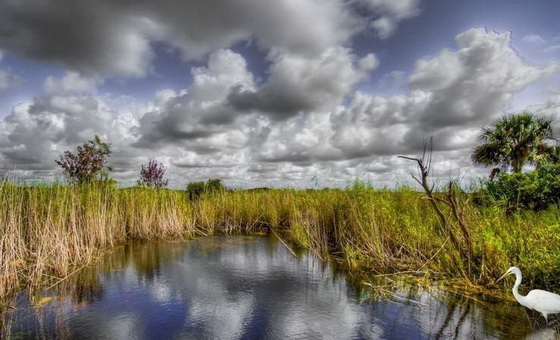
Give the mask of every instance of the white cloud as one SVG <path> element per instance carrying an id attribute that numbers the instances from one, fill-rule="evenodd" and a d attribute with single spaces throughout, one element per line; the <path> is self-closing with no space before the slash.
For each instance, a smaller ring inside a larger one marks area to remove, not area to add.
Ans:
<path id="1" fill-rule="evenodd" d="M 519 92 L 528 85 L 533 83 L 542 78 L 558 71 L 558 65 L 554 63 L 541 67 L 530 64 L 523 59 L 511 48 L 510 33 L 487 32 L 483 29 L 472 29 L 457 36 L 456 41 L 458 50 L 454 52 L 444 50 L 432 59 L 422 60 L 417 63 L 414 73 L 410 77 L 410 86 L 414 89 L 430 92 L 432 97 L 430 104 L 420 115 L 423 126 L 434 128 L 456 125 L 473 124 L 484 124 L 501 115 L 506 108 L 513 93 Z"/>
<path id="2" fill-rule="evenodd" d="M 552 53 L 560 50 L 560 44 L 558 45 L 551 45 L 542 50 L 544 51 L 542 52 L 548 53 Z"/>
<path id="3" fill-rule="evenodd" d="M 273 56 L 273 63 L 270 69 L 270 75 L 267 81 L 260 89 L 253 91 L 248 90 L 243 91 L 238 88 L 228 97 L 233 106 L 240 110 L 258 111 L 277 120 L 283 120 L 294 116 L 301 112 L 308 112 L 323 109 L 329 109 L 339 104 L 342 99 L 350 93 L 355 85 L 360 81 L 372 70 L 376 68 L 378 63 L 375 55 L 370 54 L 357 61 L 348 48 L 335 48 L 327 50 L 315 58 L 307 58 L 290 54 L 280 53 Z"/>
<path id="4" fill-rule="evenodd" d="M 530 43 L 538 45 L 542 45 L 546 44 L 546 41 L 540 35 L 534 34 L 530 34 L 532 35 L 527 35 L 522 38 L 522 41 L 528 43 Z"/>
<path id="5" fill-rule="evenodd" d="M 373 21 L 372 20 L 371 27 L 376 30 L 381 38 L 385 38 L 389 37 L 394 30 L 396 25 L 396 24 L 391 18 L 384 16 L 382 17 L 377 19 Z"/>
<path id="6" fill-rule="evenodd" d="M 370 53 L 366 55 L 366 56 L 359 60 L 359 68 L 362 70 L 367 72 L 375 70 L 379 65 L 379 61 L 377 57 L 372 53 Z"/>
<path id="7" fill-rule="evenodd" d="M 57 79 L 51 76 L 47 77 L 44 84 L 44 89 L 45 93 L 50 94 L 63 94 L 80 93 L 87 92 L 92 93 L 96 91 L 96 88 L 100 81 L 98 78 L 91 78 L 85 77 L 75 72 L 67 72 L 62 80 Z"/>
<path id="8" fill-rule="evenodd" d="M 111 163 L 116 169 L 115 176 L 119 179 L 127 179 L 120 175 L 131 169 L 139 168 L 139 158 L 142 154 L 129 146 L 136 140 L 130 130 L 139 123 L 133 112 L 129 112 L 124 109 L 120 111 L 115 108 L 120 106 L 121 98 L 95 95 L 90 93 L 77 93 L 75 92 L 91 89 L 89 82 L 73 74 L 68 74 L 62 79 L 49 78 L 45 85 L 45 94 L 15 106 L 10 114 L 0 121 L 0 151 L 3 168 L 22 170 L 23 180 L 29 175 L 33 178 L 44 176 L 51 178 L 54 171 L 60 176 L 54 161 L 66 150 L 75 151 L 76 146 L 84 143 L 97 135 L 112 144 L 114 153 L 111 158 Z M 72 88 L 70 84 L 75 84 L 77 88 Z"/>
<path id="9" fill-rule="evenodd" d="M 258 87 L 244 57 L 226 48 L 211 54 L 206 64 L 192 69 L 193 84 L 180 91 L 165 89 L 155 92 L 152 102 L 146 103 L 96 93 L 98 78 L 70 72 L 61 79 L 48 78 L 44 87 L 45 93 L 32 101 L 16 106 L 10 115 L 0 122 L 0 150 L 5 166 L 53 171 L 54 161 L 61 153 L 98 135 L 112 143 L 115 152 L 111 159 L 116 178 L 129 184 L 137 178 L 139 165 L 151 158 L 163 162 L 174 187 L 184 187 L 187 181 L 221 178 L 228 184 L 247 186 L 313 186 L 317 184 L 344 186 L 357 177 L 365 176 L 376 184 L 389 185 L 393 181 L 409 177 L 407 165 L 394 156 L 404 154 L 418 154 L 430 136 L 434 136 L 435 158 L 447 172 L 439 174 L 443 178 L 452 173 L 478 174 L 470 165 L 470 153 L 479 130 L 506 112 L 511 96 L 559 69 L 555 63 L 541 66 L 528 63 L 512 49 L 509 33 L 488 32 L 482 29 L 472 29 L 456 37 L 457 47 L 442 50 L 434 56 L 419 60 L 411 74 L 395 73 L 400 80 L 407 78 L 411 89 L 408 93 L 383 97 L 353 90 L 378 64 L 377 58 L 372 54 L 359 59 L 348 48 L 331 48 L 313 57 L 275 49 L 269 56 L 272 63 L 268 79 Z M 533 111 L 558 115 L 558 100 L 554 97 Z"/>
<path id="10" fill-rule="evenodd" d="M 248 119 L 246 115 L 239 115 L 233 108 L 229 107 L 226 99 L 229 92 L 233 87 L 251 90 L 253 86 L 253 75 L 247 71 L 247 66 L 243 57 L 229 50 L 220 50 L 209 57 L 208 66 L 195 68 L 191 71 L 193 78 L 193 86 L 174 96 L 171 92 L 159 93 L 157 100 L 162 105 L 154 107 L 152 111 L 145 114 L 140 120 L 140 125 L 137 132 L 140 137 L 137 146 L 150 148 L 161 147 L 161 143 L 175 142 L 196 151 L 207 152 L 219 151 L 216 144 L 220 144 L 219 140 L 215 143 L 209 143 L 207 138 L 224 133 L 235 133 L 235 128 L 243 126 L 238 120 Z M 235 148 L 235 143 L 228 145 Z"/>
<path id="11" fill-rule="evenodd" d="M 366 0 L 364 1 L 354 1 L 358 4 L 365 7 L 374 13 L 375 18 L 371 23 L 371 27 L 375 29 L 381 38 L 387 38 L 392 35 L 398 25 L 401 21 L 418 15 L 420 12 L 419 6 L 420 2 L 419 0 Z"/>
<path id="12" fill-rule="evenodd" d="M 532 112 L 539 115 L 552 118 L 553 120 L 553 129 L 557 137 L 560 133 L 560 94 L 556 94 L 552 96 L 546 101 L 542 104 L 538 105 L 532 105 L 521 111 L 522 112 Z"/>
<path id="13" fill-rule="evenodd" d="M 423 146 L 433 135 L 435 152 L 453 153 L 452 162 L 457 171 L 470 172 L 470 154 L 480 128 L 486 126 L 506 112 L 511 96 L 530 84 L 558 71 L 558 66 L 553 63 L 546 66 L 538 66 L 528 63 L 511 48 L 509 33 L 486 32 L 482 29 L 472 29 L 456 37 L 457 50 L 444 49 L 434 57 L 418 61 L 415 70 L 409 77 L 409 84 L 412 90 L 409 94 L 389 97 L 375 96 L 357 92 L 349 105 L 331 113 L 333 135 L 330 140 L 333 146 L 343 153 L 339 159 L 359 159 L 362 164 L 391 161 L 382 159 L 382 155 L 414 154 L 421 152 Z M 393 166 L 382 166 L 378 165 L 370 170 L 380 173 Z"/>

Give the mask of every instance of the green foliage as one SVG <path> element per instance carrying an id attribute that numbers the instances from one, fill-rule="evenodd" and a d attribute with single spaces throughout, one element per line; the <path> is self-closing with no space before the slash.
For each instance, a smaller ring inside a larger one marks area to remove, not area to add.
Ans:
<path id="1" fill-rule="evenodd" d="M 472 161 L 476 164 L 484 166 L 496 166 L 503 170 L 511 170 L 516 173 L 520 172 L 524 164 L 529 163 L 537 165 L 541 165 L 546 162 L 554 160 L 557 151 L 545 143 L 555 138 L 554 137 L 552 127 L 552 119 L 540 117 L 537 117 L 530 113 L 523 113 L 523 114 L 507 116 L 499 120 L 491 128 L 484 128 L 478 138 L 481 144 L 474 149 L 472 156 Z M 495 174 L 494 170 L 491 174 Z"/>
<path id="2" fill-rule="evenodd" d="M 506 206 L 509 209 L 523 208 L 538 211 L 546 209 L 552 204 L 560 204 L 560 164 L 554 165 L 545 165 L 532 172 L 522 173 L 506 173 L 499 176 L 497 180 L 489 181 L 486 185 L 486 191 L 491 200 Z"/>
<path id="3" fill-rule="evenodd" d="M 201 181 L 197 182 L 192 182 L 188 184 L 186 190 L 191 200 L 195 200 L 199 198 L 204 194 L 211 193 L 215 193 L 220 192 L 226 190 L 222 183 L 220 179 L 211 179 L 206 182 Z"/>
<path id="4" fill-rule="evenodd" d="M 205 182 L 199 181 L 201 182 L 192 182 L 188 184 L 186 190 L 191 200 L 197 199 L 201 196 L 205 189 Z"/>
<path id="5" fill-rule="evenodd" d="M 224 190 L 225 188 L 222 184 L 222 183 L 220 179 L 211 179 L 206 182 L 206 191 L 209 192 L 218 192 Z"/>

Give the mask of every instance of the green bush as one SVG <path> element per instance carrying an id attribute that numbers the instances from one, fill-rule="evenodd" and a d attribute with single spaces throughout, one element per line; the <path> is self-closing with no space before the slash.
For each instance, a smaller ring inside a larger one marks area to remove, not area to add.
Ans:
<path id="1" fill-rule="evenodd" d="M 491 200 L 496 201 L 506 206 L 506 209 L 515 209 L 520 208 L 538 211 L 546 209 L 552 204 L 560 204 L 560 165 L 545 165 L 534 171 L 525 173 L 507 173 L 500 175 L 497 180 L 487 182 L 486 187 L 486 191 Z"/>
<path id="2" fill-rule="evenodd" d="M 225 190 L 225 188 L 222 184 L 221 179 L 211 179 L 206 182 L 201 181 L 197 182 L 192 182 L 188 184 L 186 190 L 191 200 L 195 200 L 199 198 L 203 194 L 210 193 L 214 193 Z"/>

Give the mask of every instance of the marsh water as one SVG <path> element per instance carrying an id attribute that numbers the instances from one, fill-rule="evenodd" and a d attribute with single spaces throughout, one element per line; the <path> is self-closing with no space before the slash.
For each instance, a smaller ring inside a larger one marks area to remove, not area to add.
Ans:
<path id="1" fill-rule="evenodd" d="M 527 313 L 514 302 L 485 301 L 430 289 L 422 289 L 394 281 L 395 284 L 355 282 L 309 253 L 294 253 L 276 238 L 229 236 L 204 238 L 187 242 L 165 242 L 131 243 L 114 250 L 96 264 L 80 271 L 51 289 L 32 297 L 23 294 L 19 297 L 16 309 L 4 323 L 8 330 L 6 335 L 13 339 L 44 338 L 55 339 L 492 339 L 555 338 L 556 329 L 539 321 L 536 314 Z"/>

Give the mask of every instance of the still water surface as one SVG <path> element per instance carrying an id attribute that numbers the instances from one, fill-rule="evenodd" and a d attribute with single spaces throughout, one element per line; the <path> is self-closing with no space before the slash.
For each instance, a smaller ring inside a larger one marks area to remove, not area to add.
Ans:
<path id="1" fill-rule="evenodd" d="M 68 280 L 36 297 L 21 296 L 16 310 L 11 317 L 9 338 L 80 339 L 527 339 L 555 338 L 555 329 L 535 320 L 536 315 L 528 313 L 515 303 L 482 302 L 451 294 L 400 285 L 377 287 L 351 284 L 346 277 L 307 252 L 295 256 L 277 238 L 229 236 L 204 238 L 188 242 L 172 243 L 166 242 L 130 243 L 111 252 L 103 261 L 74 275 Z M 368 299 L 372 292 L 378 297 Z"/>

